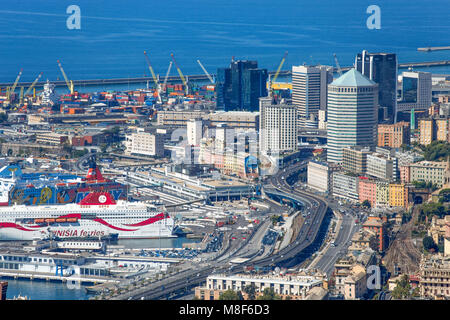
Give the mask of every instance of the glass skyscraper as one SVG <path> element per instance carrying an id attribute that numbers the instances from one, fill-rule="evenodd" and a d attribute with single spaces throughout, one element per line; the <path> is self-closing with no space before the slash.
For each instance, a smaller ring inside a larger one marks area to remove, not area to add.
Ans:
<path id="1" fill-rule="evenodd" d="M 264 97 L 268 95 L 267 86 L 268 73 L 266 69 L 258 69 L 256 61 L 239 60 L 231 62 L 230 68 L 219 68 L 218 71 L 216 86 L 217 96 L 217 109 L 227 111 L 259 111 L 259 98 Z"/>
<path id="2" fill-rule="evenodd" d="M 397 72 L 398 64 L 396 54 L 390 53 L 368 53 L 365 49 L 362 53 L 358 53 L 355 60 L 355 69 L 371 80 L 378 84 L 378 92 L 379 110 L 378 117 L 380 122 L 394 123 L 396 119 L 397 103 Z"/>

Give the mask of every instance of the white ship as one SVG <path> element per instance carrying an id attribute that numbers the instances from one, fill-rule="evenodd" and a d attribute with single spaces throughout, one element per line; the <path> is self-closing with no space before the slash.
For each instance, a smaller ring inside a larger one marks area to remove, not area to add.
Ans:
<path id="1" fill-rule="evenodd" d="M 174 221 L 167 213 L 157 211 L 157 207 L 141 202 L 130 202 L 122 200 L 115 200 L 108 192 L 92 192 L 80 202 L 63 205 L 35 206 L 14 205 L 7 207 L 0 207 L 0 240 L 25 240 L 42 239 L 51 237 L 66 238 L 73 238 L 100 237 L 117 234 L 119 239 L 160 238 L 173 237 Z"/>

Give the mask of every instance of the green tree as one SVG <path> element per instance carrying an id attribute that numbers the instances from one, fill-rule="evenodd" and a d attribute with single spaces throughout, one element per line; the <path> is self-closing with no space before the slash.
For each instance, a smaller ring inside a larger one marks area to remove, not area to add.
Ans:
<path id="1" fill-rule="evenodd" d="M 239 294 L 236 292 L 230 289 L 229 289 L 220 294 L 219 299 L 220 300 L 241 300 Z"/>
<path id="2" fill-rule="evenodd" d="M 7 116 L 6 112 L 2 112 L 1 114 L 0 112 L 0 123 L 3 123 L 8 121 L 8 114 Z"/>
<path id="3" fill-rule="evenodd" d="M 256 296 L 256 288 L 255 284 L 251 284 L 244 287 L 244 292 L 248 295 L 248 299 L 251 300 L 255 300 Z"/>
<path id="4" fill-rule="evenodd" d="M 377 251 L 379 250 L 379 241 L 378 236 L 377 236 L 374 235 L 369 238 L 369 246 L 372 250 Z"/>
<path id="5" fill-rule="evenodd" d="M 367 208 L 371 208 L 371 204 L 369 200 L 365 199 L 367 200 L 365 200 L 362 202 L 362 206 L 366 207 Z"/>
<path id="6" fill-rule="evenodd" d="M 265 288 L 262 295 L 257 298 L 257 300 L 281 300 L 281 297 L 275 293 L 273 288 Z"/>
<path id="7" fill-rule="evenodd" d="M 428 236 L 427 236 L 423 238 L 423 246 L 426 251 L 437 251 L 437 246 L 432 237 Z"/>
<path id="8" fill-rule="evenodd" d="M 395 289 L 393 290 L 391 294 L 394 299 L 397 299 L 402 300 L 407 299 L 411 297 L 411 287 L 409 283 L 409 278 L 407 275 L 403 275 L 400 280 L 397 280 Z"/>

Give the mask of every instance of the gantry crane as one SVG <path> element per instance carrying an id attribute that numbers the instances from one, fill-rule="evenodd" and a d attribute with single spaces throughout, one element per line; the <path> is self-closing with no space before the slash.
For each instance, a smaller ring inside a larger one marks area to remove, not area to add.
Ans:
<path id="1" fill-rule="evenodd" d="M 186 94 L 188 94 L 189 90 L 188 89 L 188 84 L 181 70 L 178 66 L 174 57 L 173 53 L 171 53 L 171 56 L 175 66 L 177 69 L 179 75 L 185 87 Z"/>
<path id="2" fill-rule="evenodd" d="M 208 78 L 213 85 L 214 83 L 214 81 L 210 74 L 209 74 L 205 68 L 200 61 L 201 60 L 197 60 L 198 63 Z"/>
<path id="3" fill-rule="evenodd" d="M 274 79 L 269 80 L 269 94 L 272 95 L 273 87 L 272 88 L 272 83 L 275 82 L 278 76 L 285 61 L 287 57 L 288 53 L 288 51 L 286 51 L 283 57 L 275 74 L 273 78 Z"/>
<path id="4" fill-rule="evenodd" d="M 12 87 L 11 88 L 7 88 L 7 100 L 10 101 L 11 95 L 15 90 L 19 80 L 22 74 L 23 69 L 20 69 L 20 71 L 17 77 L 16 78 L 14 83 Z"/>
<path id="5" fill-rule="evenodd" d="M 334 52 L 333 56 L 334 54 L 334 59 L 336 64 L 337 70 L 340 76 L 342 76 L 342 71 L 336 55 Z"/>
<path id="6" fill-rule="evenodd" d="M 160 104 L 162 100 L 161 99 L 160 93 L 161 91 L 161 87 L 156 76 L 152 67 L 146 51 L 144 51 L 144 53 L 148 67 L 151 73 L 153 80 L 155 84 L 155 89 L 157 92 L 158 98 L 158 102 L 160 102 Z"/>
<path id="7" fill-rule="evenodd" d="M 20 101 L 20 105 L 22 105 L 24 97 L 25 95 L 26 97 L 29 93 L 35 86 L 38 81 L 41 77 L 43 73 L 42 71 L 38 76 L 33 82 L 29 88 L 28 88 L 24 94 L 23 93 L 22 95 L 23 91 L 21 91 Z"/>
<path id="8" fill-rule="evenodd" d="M 67 86 L 70 92 L 70 94 L 73 94 L 74 90 L 74 88 L 72 80 L 69 81 L 60 62 L 60 60 L 57 60 L 58 65 L 62 73 Z"/>

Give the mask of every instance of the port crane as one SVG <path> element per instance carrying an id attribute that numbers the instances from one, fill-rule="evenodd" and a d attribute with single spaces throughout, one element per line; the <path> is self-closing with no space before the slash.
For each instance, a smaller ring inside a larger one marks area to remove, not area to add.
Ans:
<path id="1" fill-rule="evenodd" d="M 334 52 L 333 56 L 334 54 L 334 59 L 336 64 L 337 70 L 340 76 L 342 76 L 342 71 L 336 55 Z"/>
<path id="2" fill-rule="evenodd" d="M 208 73 L 206 69 L 200 61 L 201 60 L 197 60 L 198 63 L 204 72 L 205 74 L 208 78 L 213 85 L 214 83 L 214 81 L 210 74 Z"/>
<path id="3" fill-rule="evenodd" d="M 163 86 L 163 90 L 166 92 L 167 83 L 168 77 L 170 73 L 172 66 L 173 62 L 171 61 L 170 61 L 168 69 L 165 76 Z"/>
<path id="4" fill-rule="evenodd" d="M 271 97 L 273 89 L 272 84 L 277 78 L 286 59 L 288 54 L 288 51 L 286 51 L 282 59 L 274 76 L 273 79 L 269 80 L 269 93 Z"/>
<path id="5" fill-rule="evenodd" d="M 57 60 L 58 65 L 62 73 L 67 86 L 70 92 L 70 94 L 73 94 L 74 90 L 74 88 L 72 80 L 69 81 L 63 68 L 60 62 L 60 60 Z"/>
<path id="6" fill-rule="evenodd" d="M 17 86 L 19 80 L 22 74 L 23 69 L 20 69 L 18 76 L 17 76 L 13 85 L 10 89 L 8 86 L 7 91 L 7 100 L 10 101 L 11 95 L 15 90 Z"/>
<path id="7" fill-rule="evenodd" d="M 171 53 L 171 57 L 175 66 L 177 69 L 179 75 L 182 81 L 184 86 L 185 86 L 186 94 L 188 94 L 188 85 L 187 81 L 184 76 L 181 70 L 177 64 L 175 59 L 173 53 Z"/>
<path id="8" fill-rule="evenodd" d="M 146 51 L 144 51 L 145 58 L 149 69 L 151 73 L 153 80 L 155 84 L 155 88 L 157 92 L 158 98 L 158 102 L 160 103 L 162 102 L 160 94 L 161 90 L 161 87 L 156 76 L 152 67 Z"/>
<path id="9" fill-rule="evenodd" d="M 43 73 L 42 71 L 38 76 L 33 82 L 29 88 L 28 88 L 24 94 L 21 93 L 23 93 L 21 90 L 20 102 L 20 106 L 23 102 L 24 96 L 27 96 L 34 87 L 41 77 Z"/>

